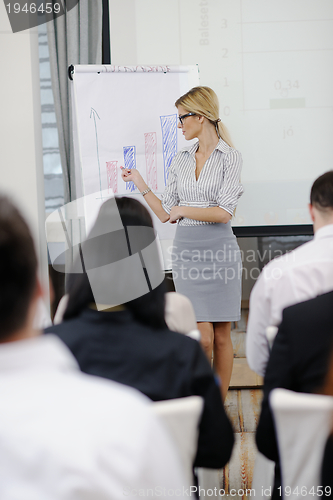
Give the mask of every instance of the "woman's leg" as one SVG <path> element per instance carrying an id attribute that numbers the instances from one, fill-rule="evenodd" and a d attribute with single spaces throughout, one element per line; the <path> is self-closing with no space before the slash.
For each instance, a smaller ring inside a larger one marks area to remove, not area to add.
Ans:
<path id="1" fill-rule="evenodd" d="M 199 330 L 201 334 L 201 340 L 200 342 L 203 349 L 210 363 L 211 363 L 213 349 L 214 341 L 214 328 L 212 323 L 208 322 L 198 322 L 197 324 Z"/>
<path id="2" fill-rule="evenodd" d="M 230 336 L 231 328 L 231 322 L 218 322 L 214 324 L 214 367 L 215 371 L 221 380 L 221 388 L 223 401 L 225 400 L 229 386 L 233 367 L 233 347 Z"/>

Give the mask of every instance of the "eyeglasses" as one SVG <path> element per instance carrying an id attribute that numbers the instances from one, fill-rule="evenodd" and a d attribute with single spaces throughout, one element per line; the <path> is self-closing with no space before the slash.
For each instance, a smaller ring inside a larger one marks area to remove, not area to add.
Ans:
<path id="1" fill-rule="evenodd" d="M 181 125 L 182 127 L 183 125 L 183 120 L 187 117 L 191 116 L 195 116 L 197 114 L 195 113 L 186 113 L 188 114 L 180 115 L 178 117 L 179 121 Z"/>

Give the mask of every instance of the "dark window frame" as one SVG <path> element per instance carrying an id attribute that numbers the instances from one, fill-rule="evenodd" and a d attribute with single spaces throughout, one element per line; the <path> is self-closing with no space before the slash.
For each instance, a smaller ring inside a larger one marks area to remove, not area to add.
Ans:
<path id="1" fill-rule="evenodd" d="M 109 15 L 109 0 L 103 0 L 103 7 L 102 30 L 102 64 L 111 64 L 110 30 Z"/>

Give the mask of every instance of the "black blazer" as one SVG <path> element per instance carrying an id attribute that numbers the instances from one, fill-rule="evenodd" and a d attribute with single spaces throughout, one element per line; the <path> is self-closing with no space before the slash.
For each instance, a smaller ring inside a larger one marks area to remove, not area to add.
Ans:
<path id="1" fill-rule="evenodd" d="M 271 460 L 278 462 L 278 451 L 274 423 L 268 401 L 269 393 L 275 388 L 284 388 L 298 392 L 311 393 L 316 392 L 323 383 L 326 374 L 333 341 L 333 291 L 287 308 L 283 312 L 283 318 L 273 345 L 266 371 L 264 382 L 264 393 L 260 418 L 256 434 L 256 439 L 258 450 Z"/>
<path id="2" fill-rule="evenodd" d="M 48 328 L 44 332 L 56 334 L 69 348 L 77 360 L 82 372 L 103 377 L 128 385 L 139 390 L 154 401 L 165 400 L 195 395 L 203 396 L 204 407 L 199 429 L 198 450 L 194 466 L 213 468 L 221 468 L 227 463 L 230 457 L 234 441 L 233 430 L 224 409 L 220 392 L 209 363 L 198 342 L 184 335 L 166 329 L 158 330 L 136 322 L 128 310 L 115 312 L 100 312 L 86 308 L 78 317 Z"/>

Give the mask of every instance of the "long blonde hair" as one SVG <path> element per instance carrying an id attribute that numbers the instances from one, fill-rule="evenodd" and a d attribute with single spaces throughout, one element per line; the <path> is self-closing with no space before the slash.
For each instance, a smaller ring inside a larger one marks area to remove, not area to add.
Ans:
<path id="1" fill-rule="evenodd" d="M 175 107 L 181 106 L 187 111 L 207 118 L 215 127 L 218 136 L 231 147 L 234 147 L 227 129 L 225 125 L 221 121 L 219 117 L 219 103 L 217 95 L 211 88 L 203 86 L 193 88 L 175 101 Z"/>

